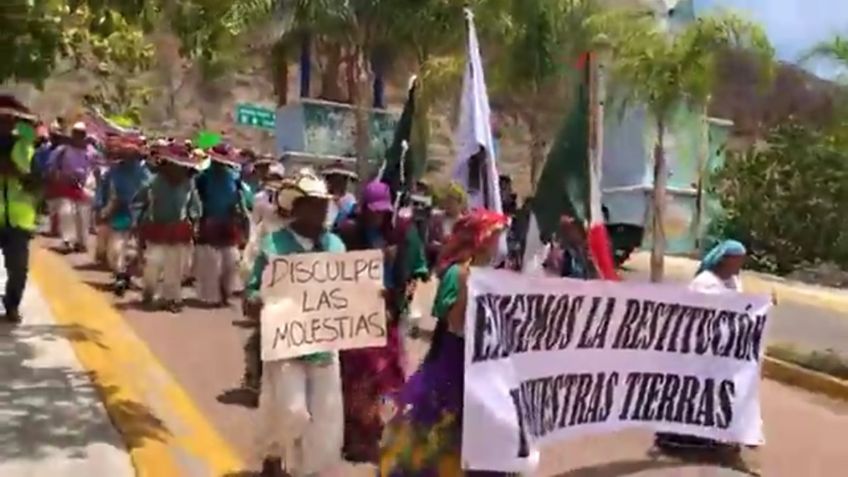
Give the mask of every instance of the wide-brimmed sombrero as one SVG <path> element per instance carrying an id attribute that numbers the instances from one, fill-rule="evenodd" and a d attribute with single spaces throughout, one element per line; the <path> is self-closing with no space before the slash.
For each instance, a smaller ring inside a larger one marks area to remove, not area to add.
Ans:
<path id="1" fill-rule="evenodd" d="M 230 146 L 226 144 L 219 144 L 208 150 L 208 158 L 212 161 L 222 163 L 234 167 L 241 167 L 244 162 L 244 158 L 239 154 Z"/>
<path id="2" fill-rule="evenodd" d="M 336 162 L 325 167 L 321 169 L 321 175 L 324 177 L 337 176 L 341 176 L 351 180 L 358 180 L 358 175 L 354 171 L 347 167 L 340 161 L 336 161 Z"/>
<path id="3" fill-rule="evenodd" d="M 7 94 L 0 94 L 0 116 L 10 116 L 20 120 L 33 123 L 37 121 L 37 117 L 14 96 Z"/>
<path id="4" fill-rule="evenodd" d="M 141 136 L 133 135 L 124 135 L 117 134 L 107 136 L 104 144 L 108 157 L 116 159 L 122 159 L 131 156 L 145 154 L 147 151 L 146 143 Z"/>
<path id="5" fill-rule="evenodd" d="M 163 162 L 168 162 L 190 169 L 197 170 L 201 167 L 201 162 L 197 158 L 188 148 L 180 144 L 172 144 L 167 147 L 161 148 L 158 152 L 158 159 Z"/>

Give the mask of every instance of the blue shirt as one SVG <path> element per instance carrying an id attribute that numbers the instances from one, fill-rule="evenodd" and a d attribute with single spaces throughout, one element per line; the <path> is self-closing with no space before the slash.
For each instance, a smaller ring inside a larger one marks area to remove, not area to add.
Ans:
<path id="1" fill-rule="evenodd" d="M 151 178 L 152 174 L 144 163 L 140 161 L 123 161 L 111 167 L 103 177 L 99 184 L 95 204 L 98 209 L 105 207 L 113 200 L 117 205 L 111 220 L 111 227 L 116 230 L 125 230 L 130 228 L 133 220 L 131 207 L 132 203 L 139 191 Z"/>
<path id="2" fill-rule="evenodd" d="M 35 167 L 38 171 L 47 171 L 48 161 L 53 150 L 53 146 L 49 143 L 45 143 L 36 151 L 33 157 L 33 163 Z"/>
<path id="3" fill-rule="evenodd" d="M 238 210 L 239 205 L 246 207 L 244 199 L 248 194 L 238 172 L 230 168 L 215 165 L 208 168 L 198 175 L 196 180 L 197 188 L 203 207 L 203 213 L 204 217 L 224 219 L 232 217 Z"/>

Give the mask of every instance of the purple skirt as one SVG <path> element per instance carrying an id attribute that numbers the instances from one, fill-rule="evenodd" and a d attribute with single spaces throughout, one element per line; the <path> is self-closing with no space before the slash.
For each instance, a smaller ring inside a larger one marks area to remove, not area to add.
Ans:
<path id="1" fill-rule="evenodd" d="M 396 414 L 387 424 L 382 443 L 379 475 L 391 477 L 448 477 L 452 476 L 495 477 L 512 475 L 500 472 L 462 471 L 461 464 L 462 419 L 464 380 L 464 339 L 450 333 L 445 333 L 438 342 L 439 348 L 434 356 L 423 363 L 419 369 L 406 383 L 396 399 Z"/>

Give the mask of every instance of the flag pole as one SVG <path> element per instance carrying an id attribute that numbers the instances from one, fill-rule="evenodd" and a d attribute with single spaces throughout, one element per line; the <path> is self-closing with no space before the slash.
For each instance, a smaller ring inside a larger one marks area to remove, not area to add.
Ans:
<path id="1" fill-rule="evenodd" d="M 606 57 L 601 55 L 608 50 L 602 47 L 597 51 L 589 53 L 587 63 L 589 82 L 589 107 L 590 115 L 589 119 L 588 162 L 589 181 L 588 226 L 588 244 L 591 254 L 600 278 L 617 281 L 618 277 L 612 253 L 612 247 L 610 238 L 606 228 L 606 221 L 603 213 L 602 198 L 602 182 L 604 139 L 604 126 L 606 95 Z"/>

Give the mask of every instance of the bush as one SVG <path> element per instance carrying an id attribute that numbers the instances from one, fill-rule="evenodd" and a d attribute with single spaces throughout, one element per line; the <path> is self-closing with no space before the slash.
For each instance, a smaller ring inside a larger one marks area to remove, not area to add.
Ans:
<path id="1" fill-rule="evenodd" d="M 716 193 L 721 199 L 726 215 L 719 225 L 718 236 L 738 238 L 749 246 L 754 267 L 771 273 L 788 274 L 798 268 L 824 262 L 832 262 L 844 269 L 848 268 L 848 142 L 835 133 L 813 129 L 803 125 L 791 123 L 774 128 L 767 137 L 768 147 L 729 158 L 724 168 L 717 173 Z"/>

